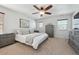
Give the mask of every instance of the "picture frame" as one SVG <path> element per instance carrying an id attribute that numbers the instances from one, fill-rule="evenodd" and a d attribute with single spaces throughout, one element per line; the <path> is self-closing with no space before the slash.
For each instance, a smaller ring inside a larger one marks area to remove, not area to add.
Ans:
<path id="1" fill-rule="evenodd" d="M 29 20 L 24 19 L 20 19 L 20 28 L 29 28 Z"/>

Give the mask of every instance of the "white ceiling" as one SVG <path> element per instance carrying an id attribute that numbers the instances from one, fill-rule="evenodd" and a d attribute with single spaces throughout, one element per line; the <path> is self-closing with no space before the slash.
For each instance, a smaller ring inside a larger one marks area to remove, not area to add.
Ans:
<path id="1" fill-rule="evenodd" d="M 36 19 L 40 18 L 40 15 L 38 14 L 33 15 L 32 13 L 35 12 L 39 11 L 35 9 L 32 4 L 3 4 L 5 5 L 1 5 L 15 11 L 26 14 L 27 15 L 32 18 Z M 53 14 L 51 15 L 55 15 L 66 14 L 71 13 L 75 11 L 79 10 L 79 4 L 53 4 L 53 8 L 52 8 L 49 10 L 47 10 Z M 37 5 L 38 7 L 43 6 L 48 6 L 43 4 L 41 5 Z M 42 17 L 46 17 L 50 15 L 45 15 Z"/>

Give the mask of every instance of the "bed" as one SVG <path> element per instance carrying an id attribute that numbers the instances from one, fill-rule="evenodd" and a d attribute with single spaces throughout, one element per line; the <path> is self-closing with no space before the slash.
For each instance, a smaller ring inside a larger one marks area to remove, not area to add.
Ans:
<path id="1" fill-rule="evenodd" d="M 48 35 L 45 33 L 32 33 L 30 34 L 24 35 L 20 34 L 16 34 L 16 39 L 15 40 L 22 43 L 32 46 L 34 49 L 38 49 L 38 47 L 42 42 L 48 38 Z"/>

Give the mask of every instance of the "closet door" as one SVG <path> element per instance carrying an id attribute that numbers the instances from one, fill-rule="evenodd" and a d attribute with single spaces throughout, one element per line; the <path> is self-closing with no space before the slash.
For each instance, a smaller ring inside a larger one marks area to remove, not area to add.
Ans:
<path id="1" fill-rule="evenodd" d="M 4 25 L 4 13 L 0 12 L 0 33 L 4 32 L 3 31 Z"/>

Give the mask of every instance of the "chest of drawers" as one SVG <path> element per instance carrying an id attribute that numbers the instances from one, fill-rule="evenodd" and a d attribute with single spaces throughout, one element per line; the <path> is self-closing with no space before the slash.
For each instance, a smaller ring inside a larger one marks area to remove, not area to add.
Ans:
<path id="1" fill-rule="evenodd" d="M 10 33 L 6 34 L 0 34 L 0 47 L 2 47 L 8 45 L 15 43 L 15 34 L 13 33 Z"/>

